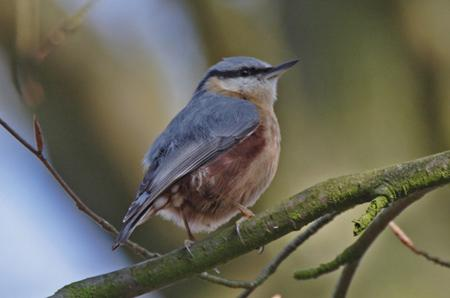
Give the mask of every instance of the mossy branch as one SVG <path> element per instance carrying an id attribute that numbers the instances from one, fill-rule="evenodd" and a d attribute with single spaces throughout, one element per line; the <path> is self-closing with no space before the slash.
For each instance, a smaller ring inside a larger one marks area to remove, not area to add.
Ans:
<path id="1" fill-rule="evenodd" d="M 120 270 L 90 278 L 70 284 L 57 291 L 53 297 L 133 297 L 163 287 L 180 280 L 188 278 L 212 268 L 269 243 L 292 231 L 297 230 L 324 215 L 333 212 L 341 212 L 361 203 L 367 202 L 380 195 L 380 190 L 388 190 L 393 202 L 408 196 L 425 193 L 437 187 L 450 183 L 450 150 L 435 155 L 382 169 L 331 179 L 313 186 L 294 196 L 277 207 L 267 211 L 250 220 L 244 222 L 241 226 L 241 233 L 245 239 L 244 243 L 239 240 L 234 227 L 225 228 L 214 233 L 205 239 L 194 244 L 191 248 L 192 256 L 183 248 L 179 248 L 160 257 L 142 262 Z"/>

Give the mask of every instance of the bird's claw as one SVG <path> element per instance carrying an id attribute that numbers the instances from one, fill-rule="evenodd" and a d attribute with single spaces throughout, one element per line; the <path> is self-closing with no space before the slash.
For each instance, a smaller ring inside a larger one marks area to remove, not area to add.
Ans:
<path id="1" fill-rule="evenodd" d="M 244 221 L 255 216 L 255 215 L 251 210 L 244 206 L 238 203 L 235 203 L 235 205 L 239 210 L 243 216 L 244 217 L 242 217 L 236 221 L 236 232 L 240 240 L 244 245 L 245 243 L 245 241 L 243 239 L 242 234 L 241 236 L 240 226 Z"/>
<path id="2" fill-rule="evenodd" d="M 258 249 L 257 254 L 262 254 L 264 251 L 265 246 L 260 246 Z"/>
<path id="3" fill-rule="evenodd" d="M 241 234 L 240 226 L 246 219 L 247 221 L 247 217 L 241 217 L 241 218 L 237 220 L 235 224 L 236 226 L 236 232 L 238 236 L 238 237 L 243 244 L 245 244 L 245 242 Z"/>
<path id="4" fill-rule="evenodd" d="M 236 221 L 236 232 L 241 243 L 245 244 L 245 242 L 243 238 L 241 233 L 240 226 L 243 222 L 252 217 L 253 216 L 246 217 L 248 216 L 244 216 L 242 217 Z M 264 250 L 264 246 L 260 246 L 262 247 L 259 247 L 257 252 L 258 254 L 262 254 Z"/>
<path id="5" fill-rule="evenodd" d="M 195 243 L 194 241 L 187 239 L 184 242 L 184 246 L 187 251 L 191 256 L 191 257 L 195 257 L 194 256 L 191 250 L 192 245 Z"/>

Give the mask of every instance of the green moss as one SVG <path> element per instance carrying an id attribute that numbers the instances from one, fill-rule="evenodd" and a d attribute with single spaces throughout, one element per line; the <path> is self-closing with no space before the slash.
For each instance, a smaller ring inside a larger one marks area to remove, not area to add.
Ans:
<path id="1" fill-rule="evenodd" d="M 379 196 L 370 202 L 370 203 L 365 213 L 360 218 L 353 221 L 354 225 L 353 233 L 355 237 L 356 236 L 358 235 L 366 229 L 383 208 L 385 208 L 389 205 L 390 201 L 386 196 Z"/>

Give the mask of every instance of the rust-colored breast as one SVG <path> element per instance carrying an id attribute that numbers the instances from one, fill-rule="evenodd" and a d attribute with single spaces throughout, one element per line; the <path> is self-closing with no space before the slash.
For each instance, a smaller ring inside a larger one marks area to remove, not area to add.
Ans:
<path id="1" fill-rule="evenodd" d="M 206 165 L 209 175 L 216 176 L 221 179 L 228 180 L 236 175 L 238 175 L 247 169 L 249 165 L 253 162 L 264 149 L 267 143 L 265 133 L 266 128 L 262 125 L 259 125 L 255 132 L 233 147 L 219 156 L 213 161 Z"/>

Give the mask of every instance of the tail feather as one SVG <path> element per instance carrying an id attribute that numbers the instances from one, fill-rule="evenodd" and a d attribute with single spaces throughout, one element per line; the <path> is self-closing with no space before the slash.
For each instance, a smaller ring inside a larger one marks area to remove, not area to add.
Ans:
<path id="1" fill-rule="evenodd" d="M 133 217 L 128 219 L 125 223 L 123 227 L 117 236 L 113 244 L 112 249 L 113 250 L 117 249 L 117 248 L 126 243 L 131 234 L 137 226 L 143 223 L 144 222 L 151 216 L 155 213 L 153 208 L 149 208 L 152 206 L 149 206 L 149 207 Z"/>
<path id="2" fill-rule="evenodd" d="M 131 234 L 133 232 L 137 225 L 135 220 L 131 219 L 123 226 L 123 228 L 122 229 L 117 236 L 113 244 L 112 249 L 113 250 L 117 249 L 117 248 L 126 243 Z"/>

